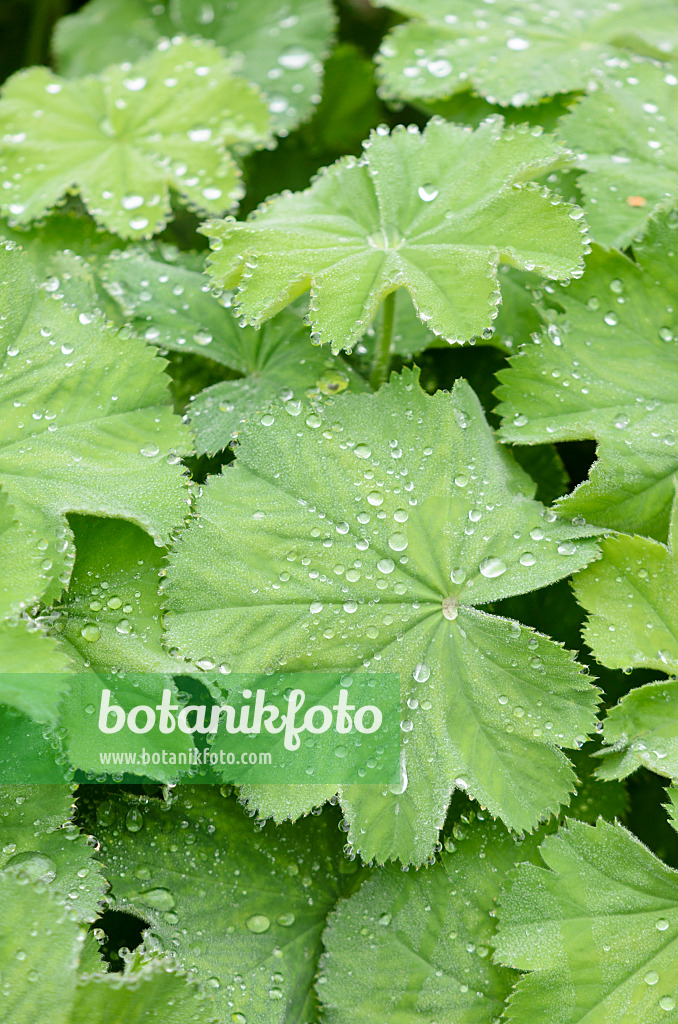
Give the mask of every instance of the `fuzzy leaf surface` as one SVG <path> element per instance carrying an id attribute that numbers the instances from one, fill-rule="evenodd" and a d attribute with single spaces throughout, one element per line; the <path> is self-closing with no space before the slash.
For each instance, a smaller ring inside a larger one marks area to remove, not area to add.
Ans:
<path id="1" fill-rule="evenodd" d="M 12 225 L 28 224 L 54 207 L 66 194 L 77 191 L 94 219 L 108 230 L 124 238 L 146 238 L 163 229 L 171 215 L 170 188 L 192 209 L 219 215 L 232 208 L 242 194 L 238 170 L 227 148 L 232 145 L 247 148 L 263 143 L 268 137 L 268 110 L 258 90 L 232 73 L 232 67 L 213 44 L 178 38 L 171 43 L 160 43 L 155 52 L 134 64 L 109 67 L 99 75 L 72 80 L 64 79 L 39 66 L 17 73 L 5 84 L 0 102 L 0 129 L 4 135 L 0 172 L 13 186 L 2 194 L 2 208 Z"/>
<path id="2" fill-rule="evenodd" d="M 37 285 L 24 254 L 4 247 L 0 252 L 0 303 L 7 312 L 1 328 L 0 476 L 31 549 L 42 552 L 41 571 L 53 577 L 49 592 L 56 595 L 68 581 L 74 555 L 65 513 L 72 511 L 127 518 L 141 525 L 157 540 L 163 542 L 184 517 L 186 493 L 181 466 L 172 463 L 171 452 L 190 450 L 190 435 L 170 409 L 162 362 L 138 341 L 123 341 L 96 316 L 70 310 Z"/>
<path id="3" fill-rule="evenodd" d="M 648 219 L 663 206 L 675 205 L 678 195 L 678 77 L 665 67 L 637 62 L 623 72 L 611 72 L 603 77 L 598 90 L 581 99 L 560 122 L 558 133 L 572 149 L 580 154 L 579 162 L 584 171 L 577 181 L 583 195 L 588 223 L 595 240 L 604 245 L 624 248 L 647 227 Z"/>
<path id="4" fill-rule="evenodd" d="M 401 674 L 403 733 L 402 785 L 392 794 L 367 785 L 346 788 L 342 798 L 352 830 L 348 838 L 368 857 L 421 861 L 429 857 L 455 784 L 516 829 L 529 828 L 567 802 L 573 776 L 559 746 L 574 746 L 590 730 L 597 693 L 566 650 L 534 631 L 480 610 L 477 605 L 542 587 L 573 573 L 597 556 L 590 529 L 560 520 L 533 499 L 534 484 L 495 440 L 474 394 L 463 380 L 452 392 L 426 396 L 409 370 L 373 395 L 339 397 L 310 422 L 279 415 L 271 425 L 254 425 L 239 446 L 237 465 L 205 486 L 195 524 L 186 531 L 168 576 L 168 642 L 185 656 L 233 667 L 236 671 L 349 669 L 360 666 Z M 279 816 L 285 817 L 284 787 L 278 787 Z M 260 798 L 268 807 L 275 799 L 268 786 Z M 298 815 L 302 801 L 298 792 L 292 798 Z"/>
<path id="5" fill-rule="evenodd" d="M 594 249 L 583 278 L 555 294 L 551 323 L 534 342 L 528 343 L 499 376 L 503 438 L 519 445 L 595 438 L 598 457 L 587 480 L 560 502 L 561 511 L 620 531 L 642 533 L 665 541 L 674 493 L 673 475 L 678 471 L 678 315 L 675 302 L 678 274 L 675 229 L 678 217 L 670 213 L 651 222 L 647 235 L 634 248 L 635 263 L 620 253 Z"/>
<path id="6" fill-rule="evenodd" d="M 418 872 L 403 872 L 394 864 L 377 871 L 331 914 L 323 939 L 325 951 L 321 961 L 317 990 L 324 1009 L 322 1020 L 327 1024 L 379 1024 L 388 1019 L 403 1024 L 432 1020 L 444 1024 L 478 1024 L 498 1018 L 516 977 L 514 972 L 493 963 L 491 953 L 494 925 L 491 915 L 504 878 L 517 862 L 535 854 L 536 842 L 531 838 L 522 844 L 497 824 L 476 823 L 458 826 L 434 866 Z"/>
<path id="7" fill-rule="evenodd" d="M 422 133 L 399 127 L 390 135 L 373 132 L 360 159 L 344 158 L 322 171 L 307 190 L 274 198 L 244 221 L 211 221 L 205 226 L 214 250 L 210 272 L 218 286 L 238 289 L 235 303 L 246 320 L 256 327 L 310 288 L 310 322 L 321 343 L 330 343 L 333 350 L 351 349 L 371 324 L 384 297 L 401 287 L 408 288 L 419 316 L 433 332 L 456 342 L 489 332 L 500 296 L 496 267 L 501 262 L 561 279 L 579 267 L 584 247 L 580 210 L 557 200 L 532 181 L 567 162 L 567 155 L 550 136 L 535 137 L 526 126 L 504 130 L 501 117 L 488 119 L 476 131 L 433 119 Z"/>
<path id="8" fill-rule="evenodd" d="M 146 340 L 161 347 L 209 358 L 239 375 L 234 379 L 217 382 L 195 396 L 188 407 L 198 452 L 217 453 L 237 437 L 245 423 L 268 412 L 286 410 L 291 416 L 299 416 L 303 399 L 339 393 L 348 388 L 358 393 L 367 390 L 366 382 L 345 362 L 309 342 L 309 330 L 295 311 L 286 309 L 259 330 L 239 326 L 231 310 L 223 306 L 212 294 L 197 257 L 167 253 L 167 257 L 179 257 L 175 265 L 152 255 L 126 251 L 107 261 L 102 273 L 109 291 L 121 305 L 137 333 Z"/>
<path id="9" fill-rule="evenodd" d="M 387 33 L 377 57 L 382 93 L 387 98 L 414 102 L 444 99 L 470 87 L 490 102 L 520 107 L 557 94 L 587 89 L 593 72 L 633 53 L 664 60 L 678 48 L 678 30 L 671 0 L 652 0 L 644 5 L 637 0 L 625 0 L 612 8 L 598 0 L 576 10 L 568 0 L 556 0 L 548 6 L 529 0 L 516 5 L 514 0 L 499 0 L 479 10 L 475 0 L 459 0 L 452 6 L 445 0 L 375 0 L 375 5 L 388 7 L 413 19 Z"/>
<path id="10" fill-rule="evenodd" d="M 500 902 L 497 957 L 502 963 L 530 973 L 520 980 L 504 1014 L 509 1024 L 529 1024 L 542 1019 L 558 1024 L 572 1024 L 585 1020 L 591 1024 L 673 1023 L 678 1020 L 678 873 L 661 862 L 625 828 L 600 820 L 594 827 L 572 819 L 567 826 L 545 840 L 540 850 L 545 867 L 523 864 L 517 868 L 513 881 Z"/>
<path id="11" fill-rule="evenodd" d="M 239 73 L 266 93 L 275 131 L 284 136 L 301 121 L 307 118 L 318 101 L 322 82 L 322 63 L 329 50 L 334 26 L 334 17 L 329 0 L 236 0 L 227 5 L 205 4 L 200 0 L 177 0 L 169 5 L 143 0 L 92 0 L 82 10 L 59 21 L 54 34 L 54 46 L 60 71 L 68 77 L 101 71 L 106 65 L 137 59 L 149 51 L 160 36 L 173 36 L 179 33 L 211 39 L 232 58 Z"/>
<path id="12" fill-rule="evenodd" d="M 239 1013 L 258 1024 L 298 1024 L 315 1018 L 315 1001 L 312 988 L 326 916 L 340 895 L 349 893 L 362 875 L 357 863 L 343 860 L 336 816 L 328 811 L 297 826 L 272 826 L 259 830 L 232 797 L 224 797 L 217 786 L 179 787 L 169 804 L 154 800 L 138 804 L 145 826 L 134 833 L 122 827 L 127 805 L 113 805 L 117 826 L 104 836 L 101 851 L 117 909 L 130 911 L 147 920 L 165 948 L 176 950 L 178 958 L 214 995 L 214 1004 L 223 1020 Z M 200 928 L 209 940 L 196 945 L 193 932 Z"/>

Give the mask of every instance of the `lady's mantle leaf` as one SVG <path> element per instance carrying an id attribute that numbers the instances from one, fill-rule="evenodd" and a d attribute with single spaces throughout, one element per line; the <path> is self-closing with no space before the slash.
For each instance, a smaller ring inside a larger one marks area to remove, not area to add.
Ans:
<path id="1" fill-rule="evenodd" d="M 284 409 L 293 416 L 299 415 L 304 397 L 330 395 L 350 388 L 357 393 L 367 390 L 367 384 L 345 361 L 309 343 L 309 330 L 295 311 L 283 311 L 259 330 L 239 326 L 231 310 L 218 302 L 201 270 L 201 258 L 196 254 L 177 253 L 166 246 L 156 254 L 127 251 L 107 260 L 102 272 L 107 288 L 128 315 L 137 334 L 162 348 L 204 356 L 230 369 L 238 378 L 221 381 L 203 390 L 190 402 L 189 413 L 199 453 L 215 453 L 228 445 L 250 419 Z"/>
<path id="2" fill-rule="evenodd" d="M 635 262 L 618 253 L 595 249 L 584 278 L 551 298 L 559 310 L 546 330 L 511 360 L 511 368 L 498 374 L 502 384 L 497 393 L 502 400 L 498 410 L 504 418 L 502 437 L 523 445 L 594 437 L 598 442 L 598 458 L 587 481 L 561 501 L 562 512 L 583 516 L 599 525 L 665 539 L 674 491 L 673 476 L 678 470 L 678 311 L 675 298 L 678 281 L 678 215 L 671 213 L 652 222 L 647 235 L 634 248 Z"/>
<path id="3" fill-rule="evenodd" d="M 0 405 L 0 483 L 6 487 L 18 521 L 29 538 L 31 549 L 42 552 L 41 571 L 52 576 L 51 593 L 55 596 L 68 581 L 74 554 L 65 515 L 69 510 L 130 519 L 142 526 L 159 541 L 167 540 L 171 530 L 183 521 L 186 493 L 176 451 L 190 449 L 189 434 L 170 410 L 162 362 L 138 341 L 123 341 L 97 317 L 75 313 L 38 286 L 23 253 L 0 247 L 0 304 L 6 312 L 0 327 L 0 378 L 3 384 Z"/>
<path id="4" fill-rule="evenodd" d="M 94 850 L 72 822 L 74 811 L 73 795 L 68 787 L 53 785 L 4 785 L 0 793 L 0 868 L 6 875 L 25 876 L 32 882 L 41 882 L 52 895 L 61 900 L 68 900 L 71 916 L 81 922 L 91 922 L 95 920 L 107 887 L 99 865 L 92 858 Z"/>
<path id="5" fill-rule="evenodd" d="M 555 0 L 546 5 L 532 0 L 498 0 L 479 9 L 476 0 L 383 0 L 375 0 L 376 5 L 390 7 L 414 20 L 391 31 L 383 41 L 377 60 L 384 97 L 414 101 L 443 99 L 471 87 L 490 102 L 519 107 L 559 93 L 586 89 L 592 72 L 632 53 L 663 59 L 678 49 L 678 29 L 672 0 L 651 0 L 646 5 L 637 0 L 625 0 L 612 6 L 600 0 L 593 0 L 579 9 L 568 0 Z"/>
<path id="6" fill-rule="evenodd" d="M 544 841 L 540 851 L 547 868 L 523 864 L 516 870 L 515 880 L 501 900 L 500 925 L 496 943 L 498 958 L 504 964 L 532 973 L 519 982 L 505 1015 L 509 1024 L 532 1024 L 539 1020 L 570 1024 L 585 1020 L 595 1024 L 638 1024 L 674 1024 L 678 1019 L 678 873 L 666 866 L 623 827 L 600 820 L 595 827 L 575 821 Z"/>
<path id="7" fill-rule="evenodd" d="M 127 969 L 124 974 L 79 974 L 79 970 L 91 965 L 91 955 L 87 947 L 87 933 L 75 920 L 67 900 L 49 895 L 42 881 L 32 883 L 9 872 L 0 872 L 0 969 L 2 973 L 2 1019 L 13 1024 L 34 1024 L 45 1021 L 55 1024 L 110 1024 L 120 1021 L 133 1024 L 218 1024 L 212 1001 L 201 997 L 196 985 L 188 982 L 170 958 L 157 957 Z"/>
<path id="8" fill-rule="evenodd" d="M 256 88 L 232 74 L 232 67 L 216 47 L 203 41 L 177 39 L 160 43 L 154 53 L 135 64 L 110 67 L 97 76 L 67 81 L 38 66 L 16 74 L 5 84 L 0 105 L 0 130 L 3 134 L 0 174 L 11 186 L 2 190 L 2 208 L 13 225 L 29 223 L 47 212 L 68 193 L 77 190 L 93 217 L 110 231 L 125 238 L 149 237 L 163 228 L 171 214 L 169 188 L 173 189 L 191 208 L 219 215 L 232 207 L 242 194 L 238 170 L 226 147 L 237 145 L 249 147 L 265 142 L 268 134 L 268 111 Z"/>
<path id="9" fill-rule="evenodd" d="M 168 641 L 185 655 L 244 670 L 348 669 L 360 666 L 400 673 L 402 683 L 403 779 L 396 792 L 382 794 L 378 787 L 353 786 L 342 795 L 353 828 L 349 838 L 367 857 L 423 861 L 431 852 L 455 783 L 516 829 L 529 828 L 567 802 L 574 775 L 558 746 L 575 746 L 591 728 L 597 692 L 564 649 L 519 624 L 487 614 L 475 606 L 542 587 L 575 572 L 597 556 L 595 543 L 583 539 L 592 530 L 559 520 L 530 497 L 535 487 L 494 438 L 472 389 L 461 380 L 452 392 L 426 396 L 409 370 L 373 396 L 345 396 L 304 419 L 285 416 L 252 427 L 240 445 L 237 465 L 206 485 L 195 524 L 186 531 L 169 576 Z"/>
<path id="10" fill-rule="evenodd" d="M 141 828 L 125 829 L 126 804 L 111 805 L 112 826 L 103 837 L 101 852 L 117 909 L 130 911 L 147 920 L 162 946 L 176 953 L 179 962 L 192 971 L 212 995 L 221 1020 L 249 1021 L 266 1024 L 316 1020 L 312 983 L 317 968 L 322 930 L 328 913 L 340 896 L 348 894 L 363 875 L 355 862 L 346 861 L 341 855 L 341 837 L 336 816 L 328 811 L 301 824 L 258 829 L 233 798 L 222 797 L 218 787 L 179 787 L 168 804 L 155 800 L 135 804 Z M 199 931 L 205 941 L 195 942 Z"/>
<path id="11" fill-rule="evenodd" d="M 678 197 L 678 78 L 664 67 L 637 62 L 622 72 L 610 72 L 604 77 L 598 90 L 582 99 L 560 123 L 559 133 L 573 149 L 580 153 L 580 163 L 585 173 L 577 180 L 585 201 L 588 222 L 595 239 L 603 244 L 624 248 L 645 227 L 649 218 L 662 204 L 673 203 Z"/>
<path id="12" fill-rule="evenodd" d="M 378 1024 L 389 1019 L 404 1024 L 433 1020 L 442 1024 L 473 1024 L 498 1019 L 517 975 L 493 963 L 491 952 L 494 928 L 491 915 L 505 875 L 519 861 L 536 854 L 536 842 L 531 838 L 522 844 L 497 825 L 475 823 L 456 827 L 437 863 L 425 871 L 403 873 L 394 864 L 377 871 L 331 915 L 323 939 L 325 950 L 316 989 L 324 1008 L 322 1020 L 327 1024 Z"/>
<path id="13" fill-rule="evenodd" d="M 310 321 L 320 341 L 331 343 L 333 351 L 351 349 L 372 323 L 382 299 L 400 287 L 408 288 L 421 319 L 433 331 L 452 341 L 467 340 L 490 329 L 500 298 L 497 270 L 499 262 L 562 279 L 579 268 L 585 243 L 580 210 L 559 201 L 532 181 L 564 163 L 568 154 L 548 136 L 535 136 L 527 126 L 503 130 L 501 117 L 486 120 L 476 131 L 433 119 L 423 133 L 398 127 L 390 136 L 377 130 L 366 144 L 362 159 L 344 158 L 323 171 L 306 191 L 278 196 L 254 212 L 246 222 L 212 221 L 206 226 L 214 251 L 211 272 L 218 285 L 238 288 L 237 305 L 248 322 L 258 325 L 311 288 Z"/>
<path id="14" fill-rule="evenodd" d="M 75 14 L 60 20 L 56 28 L 53 43 L 60 71 L 68 77 L 100 71 L 109 64 L 137 59 L 149 51 L 160 36 L 172 37 L 179 33 L 211 39 L 226 51 L 243 77 L 259 86 L 267 96 L 269 109 L 276 132 L 282 136 L 307 117 L 320 98 L 322 63 L 330 48 L 334 18 L 330 0 L 229 0 L 228 4 L 198 0 L 175 0 L 170 4 L 159 4 L 152 0 L 93 0 Z"/>
<path id="15" fill-rule="evenodd" d="M 624 535 L 605 539 L 602 546 L 603 557 L 597 565 L 584 571 L 575 583 L 575 592 L 580 604 L 590 613 L 583 636 L 600 662 L 610 668 L 651 668 L 678 674 L 678 565 L 675 554 L 678 537 L 678 519 L 674 502 L 669 548 L 654 540 Z M 604 722 L 604 740 L 609 747 L 600 753 L 604 760 L 597 774 L 602 778 L 623 778 L 642 765 L 662 775 L 678 779 L 678 681 L 672 679 L 647 684 L 631 691 L 608 714 Z"/>

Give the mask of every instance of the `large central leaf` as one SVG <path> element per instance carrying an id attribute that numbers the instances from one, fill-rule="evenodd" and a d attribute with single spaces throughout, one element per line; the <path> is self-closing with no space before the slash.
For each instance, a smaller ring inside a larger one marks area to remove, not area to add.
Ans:
<path id="1" fill-rule="evenodd" d="M 369 857 L 423 860 L 431 853 L 454 785 L 465 790 L 516 829 L 530 828 L 567 801 L 574 775 L 558 746 L 575 746 L 591 727 L 597 693 L 567 652 L 541 634 L 478 609 L 478 605 L 543 587 L 576 571 L 596 556 L 596 545 L 583 539 L 591 529 L 559 520 L 530 497 L 535 487 L 494 438 L 473 391 L 461 380 L 453 392 L 427 396 L 407 370 L 374 396 L 344 396 L 296 421 L 283 414 L 249 431 L 239 450 L 238 464 L 205 487 L 195 525 L 186 532 L 169 575 L 169 641 L 185 655 L 241 670 L 369 667 L 401 674 L 403 756 L 401 785 L 389 794 L 370 786 L 351 786 L 342 796 L 353 828 L 349 838 Z M 307 807 L 332 792 L 310 791 Z M 291 799 L 298 814 L 301 800 L 298 789 Z"/>
<path id="2" fill-rule="evenodd" d="M 613 4 L 592 0 L 578 8 L 568 0 L 552 0 L 548 4 L 527 0 L 493 0 L 481 6 L 474 0 L 376 0 L 377 6 L 387 6 L 414 19 L 390 32 L 383 41 L 378 57 L 383 93 L 388 97 L 415 101 L 445 98 L 471 87 L 491 102 L 521 106 L 561 92 L 579 91 L 587 87 L 593 71 L 615 65 L 631 52 L 661 59 L 676 51 L 678 36 L 673 0 L 651 0 L 643 5 L 637 0 L 625 0 Z"/>
<path id="3" fill-rule="evenodd" d="M 501 118 L 490 118 L 475 131 L 433 119 L 423 133 L 400 126 L 389 136 L 385 129 L 373 133 L 360 160 L 345 157 L 321 173 L 307 191 L 277 197 L 255 211 L 245 223 L 211 221 L 204 230 L 214 237 L 212 274 L 219 285 L 239 288 L 237 304 L 247 321 L 257 326 L 311 288 L 310 320 L 320 342 L 330 342 L 334 351 L 349 349 L 366 333 L 384 297 L 402 286 L 410 291 L 419 316 L 434 333 L 459 342 L 489 331 L 500 299 L 497 266 L 500 261 L 525 270 L 536 270 L 553 278 L 564 278 L 579 268 L 584 245 L 581 212 L 537 187 L 533 180 L 562 165 L 568 154 L 549 137 L 532 134 L 527 126 L 503 130 Z"/>

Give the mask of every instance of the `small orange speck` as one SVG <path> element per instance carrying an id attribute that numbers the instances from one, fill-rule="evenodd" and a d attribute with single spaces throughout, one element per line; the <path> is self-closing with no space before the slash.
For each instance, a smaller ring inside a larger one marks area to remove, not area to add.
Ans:
<path id="1" fill-rule="evenodd" d="M 635 195 L 631 195 L 626 197 L 626 203 L 631 207 L 643 207 L 647 204 L 647 200 L 642 196 Z"/>

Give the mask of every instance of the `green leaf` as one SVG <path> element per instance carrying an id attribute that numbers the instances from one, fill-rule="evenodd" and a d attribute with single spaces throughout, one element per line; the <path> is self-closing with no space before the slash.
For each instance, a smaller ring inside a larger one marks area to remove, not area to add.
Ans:
<path id="1" fill-rule="evenodd" d="M 166 804 L 157 800 L 137 804 L 144 828 L 132 832 L 122 825 L 126 807 L 112 804 L 112 826 L 103 837 L 101 855 L 110 879 L 116 908 L 134 913 L 148 921 L 163 947 L 175 951 L 180 961 L 214 994 L 215 1005 L 224 1020 L 239 1020 L 238 1014 L 258 1024 L 315 1020 L 312 982 L 317 966 L 325 917 L 340 895 L 348 893 L 362 876 L 355 863 L 343 860 L 336 816 L 326 812 L 299 825 L 257 828 L 233 798 L 222 797 L 219 788 L 181 786 Z M 195 942 L 195 931 L 201 930 L 205 941 Z"/>
<path id="2" fill-rule="evenodd" d="M 227 52 L 244 78 L 257 84 L 266 95 L 276 132 L 283 136 L 308 116 L 319 99 L 322 77 L 322 63 L 330 48 L 335 18 L 328 0 L 233 0 L 227 6 L 195 0 L 177 0 L 169 5 L 143 0 L 93 0 L 75 14 L 60 20 L 56 28 L 53 43 L 60 71 L 70 77 L 99 71 L 109 64 L 138 59 L 150 50 L 161 35 L 171 37 L 179 33 L 210 38 Z"/>
<path id="3" fill-rule="evenodd" d="M 525 864 L 518 866 L 513 883 L 501 900 L 496 954 L 501 963 L 532 973 L 519 982 L 504 1017 L 511 1024 L 532 1024 L 539 1019 L 568 1024 L 585 1020 L 597 1024 L 614 1021 L 620 1024 L 657 1024 L 677 1021 L 678 974 L 676 954 L 678 935 L 678 874 L 663 863 L 621 826 L 601 821 L 594 827 L 575 821 L 544 841 L 541 852 L 546 868 Z"/>
<path id="4" fill-rule="evenodd" d="M 58 900 L 68 902 L 70 916 L 81 922 L 92 922 L 98 916 L 100 904 L 107 889 L 100 867 L 93 859 L 93 848 L 72 822 L 75 808 L 71 789 L 65 786 L 49 785 L 3 786 L 0 790 L 0 868 L 6 877 L 12 875 L 25 877 L 34 883 L 40 882 Z"/>
<path id="5" fill-rule="evenodd" d="M 159 543 L 167 540 L 172 529 L 181 523 L 186 510 L 186 490 L 175 452 L 191 448 L 187 432 L 170 410 L 162 362 L 138 341 L 124 341 L 105 326 L 100 317 L 68 309 L 37 285 L 25 256 L 8 248 L 0 248 L 0 302 L 7 312 L 3 323 L 2 374 L 0 484 L 6 487 L 22 530 L 29 535 L 30 549 L 42 552 L 41 570 L 53 577 L 50 589 L 54 596 L 67 584 L 74 555 L 65 513 L 72 511 L 127 518 L 144 527 Z"/>
<path id="6" fill-rule="evenodd" d="M 119 1021 L 129 1024 L 219 1024 L 222 1018 L 217 1018 L 211 999 L 204 1001 L 202 993 L 195 983 L 187 981 L 186 975 L 178 970 L 169 957 L 164 959 L 154 959 L 129 972 L 90 975 L 80 981 L 75 992 L 74 1002 L 69 1024 L 112 1024 Z"/>
<path id="7" fill-rule="evenodd" d="M 676 179 L 678 165 L 678 78 L 664 67 L 643 63 L 635 63 L 621 73 L 616 69 L 602 78 L 597 91 L 583 98 L 560 123 L 559 134 L 579 155 L 579 162 L 584 171 L 578 181 L 584 200 L 589 225 L 596 240 L 603 244 L 624 248 L 646 228 L 649 218 L 661 208 L 675 203 L 678 198 Z"/>
<path id="8" fill-rule="evenodd" d="M 640 767 L 645 767 L 658 774 L 678 780 L 678 681 L 672 680 L 649 683 L 633 690 L 609 711 L 603 725 L 603 737 L 607 747 L 599 752 L 603 759 L 597 773 L 601 779 L 623 779 Z"/>
<path id="9" fill-rule="evenodd" d="M 268 136 L 268 113 L 258 90 L 233 74 L 217 47 L 204 41 L 177 39 L 160 43 L 155 52 L 131 67 L 127 64 L 108 68 L 98 76 L 66 81 L 44 68 L 32 68 L 14 75 L 5 85 L 0 103 L 0 128 L 4 135 L 0 172 L 12 185 L 2 193 L 2 206 L 12 225 L 26 224 L 46 213 L 68 193 L 77 190 L 96 221 L 123 238 L 146 238 L 163 229 L 171 215 L 169 188 L 193 209 L 214 214 L 227 212 L 242 195 L 238 171 L 227 147 L 261 145 Z"/>
<path id="10" fill-rule="evenodd" d="M 34 783 L 51 785 L 72 782 L 73 773 L 63 757 L 58 739 L 54 732 L 21 712 L 7 706 L 0 706 L 0 777 L 3 785 L 23 785 L 29 777 Z M 53 704 L 53 722 L 57 720 L 57 701 L 60 694 L 56 692 Z M 36 698 L 36 709 L 39 714 L 42 708 Z M 27 677 L 22 673 L 22 681 L 26 687 Z"/>
<path id="11" fill-rule="evenodd" d="M 669 799 L 669 803 L 665 805 L 668 813 L 670 823 L 677 832 L 678 830 L 678 786 L 670 786 L 666 792 Z"/>
<path id="12" fill-rule="evenodd" d="M 535 841 L 520 842 L 498 825 L 475 823 L 468 827 L 455 827 L 455 841 L 446 839 L 446 848 L 434 866 L 417 872 L 403 872 L 394 864 L 375 872 L 348 900 L 342 901 L 330 917 L 323 939 L 325 949 L 316 988 L 324 1009 L 322 1020 L 327 1024 L 380 1024 L 387 1020 L 405 1024 L 431 1020 L 444 1024 L 474 1024 L 498 1019 L 517 975 L 493 963 L 491 955 L 494 927 L 491 917 L 504 875 L 518 861 L 534 855 Z"/>
<path id="13" fill-rule="evenodd" d="M 502 400 L 497 410 L 503 417 L 502 438 L 520 445 L 590 438 L 598 440 L 598 458 L 587 480 L 561 502 L 561 511 L 609 527 L 665 539 L 674 492 L 673 475 L 678 471 L 677 368 L 678 316 L 675 305 L 678 269 L 675 253 L 675 214 L 652 220 L 647 236 L 634 247 L 635 262 L 618 253 L 594 249 L 583 278 L 553 295 L 552 321 L 536 340 L 511 359 L 511 368 L 498 374 L 502 384 L 497 393 Z"/>
<path id="14" fill-rule="evenodd" d="M 626 0 L 612 8 L 600 0 L 595 0 L 579 10 L 567 0 L 556 0 L 547 6 L 533 1 L 517 4 L 512 0 L 499 0 L 482 8 L 481 15 L 474 0 L 457 0 L 452 10 L 447 0 L 375 0 L 376 6 L 387 6 L 413 20 L 392 30 L 383 40 L 377 59 L 382 92 L 386 98 L 413 101 L 443 99 L 470 87 L 490 102 L 521 107 L 557 93 L 588 89 L 592 73 L 616 63 L 634 53 L 662 60 L 678 50 L 678 33 L 672 0 L 652 0 L 644 5 L 637 0 Z"/>
<path id="15" fill-rule="evenodd" d="M 239 671 L 369 668 L 400 673 L 403 690 L 403 782 L 390 794 L 368 785 L 349 787 L 342 798 L 352 828 L 348 839 L 368 858 L 425 861 L 435 843 L 455 784 L 516 829 L 530 828 L 567 801 L 574 777 L 558 746 L 575 746 L 592 727 L 597 692 L 566 650 L 528 628 L 477 609 L 477 605 L 542 587 L 575 572 L 597 555 L 595 543 L 583 539 L 591 530 L 561 521 L 531 498 L 535 486 L 496 442 L 472 390 L 461 380 L 452 393 L 424 394 L 412 372 L 406 371 L 373 396 L 342 396 L 303 422 L 279 415 L 273 424 L 253 424 L 239 446 L 237 464 L 209 482 L 198 505 L 199 520 L 186 531 L 168 576 L 168 639 L 184 656 L 229 665 Z M 276 788 L 281 815 L 285 815 L 285 787 Z M 269 786 L 261 798 L 267 807 L 274 799 Z M 298 815 L 303 801 L 297 790 L 292 797 Z M 310 790 L 307 809 L 317 801 L 318 791 Z"/>
<path id="16" fill-rule="evenodd" d="M 217 1024 L 211 1000 L 197 1001 L 198 990 L 169 958 L 156 958 L 122 974 L 99 973 L 78 977 L 79 962 L 87 947 L 86 932 L 76 923 L 69 904 L 45 891 L 45 883 L 28 884 L 25 876 L 21 878 L 12 872 L 0 872 L 0 900 L 3 910 L 0 920 L 0 963 L 2 967 L 2 1004 L 0 1020 L 5 1024 L 35 1024 L 41 1020 L 54 1024 L 112 1024 L 121 1020 L 131 1024 L 145 1024 L 156 1021 L 166 1024 Z"/>
<path id="17" fill-rule="evenodd" d="M 0 873 L 0 901 L 3 911 L 0 917 L 0 964 L 2 968 L 2 1006 L 0 1010 L 2 1024 L 31 1024 L 49 1020 L 50 1024 L 71 1024 L 70 1008 L 73 1000 L 76 966 L 86 933 L 70 916 L 63 903 L 58 903 L 46 894 L 44 883 L 30 884 L 15 874 Z"/>
<path id="18" fill-rule="evenodd" d="M 196 447 L 199 453 L 220 451 L 236 438 L 245 422 L 284 409 L 293 416 L 299 416 L 304 397 L 338 393 L 349 387 L 355 392 L 367 391 L 367 384 L 347 363 L 310 344 L 309 331 L 294 311 L 284 311 L 258 331 L 239 326 L 231 311 L 215 298 L 204 275 L 198 270 L 201 260 L 164 249 L 163 256 L 177 260 L 176 264 L 164 262 L 158 256 L 128 251 L 110 259 L 102 270 L 106 286 L 130 318 L 135 331 L 149 342 L 174 351 L 186 351 L 214 360 L 240 375 L 237 379 L 218 382 L 199 393 L 190 403 L 189 415 L 196 437 Z"/>
<path id="19" fill-rule="evenodd" d="M 610 668 L 645 668 L 676 673 L 678 669 L 678 562 L 673 548 L 678 537 L 678 505 L 673 506 L 671 548 L 648 538 L 626 536 L 608 537 L 602 542 L 602 560 L 582 574 L 575 583 L 576 598 L 589 614 L 583 637 L 600 662 Z"/>
<path id="20" fill-rule="evenodd" d="M 503 130 L 501 118 L 491 118 L 474 131 L 433 119 L 422 133 L 399 126 L 391 135 L 373 132 L 360 160 L 345 158 L 322 171 L 307 191 L 279 196 L 255 211 L 246 222 L 211 221 L 203 229 L 212 236 L 212 275 L 219 286 L 238 289 L 236 305 L 247 322 L 258 325 L 311 288 L 310 321 L 320 343 L 330 342 L 333 350 L 351 349 L 371 324 L 384 297 L 402 286 L 409 290 L 419 316 L 433 332 L 457 342 L 489 331 L 500 297 L 496 268 L 500 262 L 563 279 L 579 267 L 584 246 L 579 210 L 561 202 L 531 181 L 562 165 L 568 155 L 548 136 L 537 137 L 525 126 Z"/>
<path id="21" fill-rule="evenodd" d="M 95 672 L 177 673 L 180 664 L 162 648 L 161 606 L 158 591 L 167 551 L 157 546 L 148 535 L 130 522 L 71 515 L 70 520 L 74 535 L 76 558 L 68 590 L 59 606 L 54 631 L 80 670 L 89 667 Z"/>

